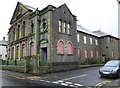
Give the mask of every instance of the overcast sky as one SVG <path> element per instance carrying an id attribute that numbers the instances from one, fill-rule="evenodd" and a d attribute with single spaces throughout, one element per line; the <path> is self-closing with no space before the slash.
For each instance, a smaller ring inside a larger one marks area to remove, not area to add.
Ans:
<path id="1" fill-rule="evenodd" d="M 92 31 L 99 30 L 99 29 L 105 32 L 114 36 L 118 36 L 118 5 L 116 1 L 117 0 L 21 0 L 19 1 L 25 4 L 29 5 L 36 8 L 38 7 L 39 9 L 40 10 L 47 6 L 47 5 L 51 4 L 57 7 L 65 3 L 66 3 L 68 7 L 71 11 L 73 14 L 77 16 L 77 23 L 86 28 Z M 18 0 L 2 0 L 0 3 L 0 20 L 1 18 L 0 25 L 0 39 L 1 41 L 4 36 L 7 37 L 7 33 L 10 26 L 10 24 L 9 24 L 12 17 L 14 11 L 17 4 Z"/>

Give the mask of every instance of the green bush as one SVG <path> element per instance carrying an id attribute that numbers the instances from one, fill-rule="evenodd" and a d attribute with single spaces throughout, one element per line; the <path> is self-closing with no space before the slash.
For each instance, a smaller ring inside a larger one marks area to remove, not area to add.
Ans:
<path id="1" fill-rule="evenodd" d="M 16 65 L 19 66 L 24 66 L 24 60 L 22 59 L 20 60 L 16 60 Z"/>
<path id="2" fill-rule="evenodd" d="M 81 65 L 85 65 L 86 64 L 83 60 L 79 60 L 79 64 Z"/>
<path id="3" fill-rule="evenodd" d="M 98 64 L 102 64 L 102 60 L 99 56 L 99 58 L 94 57 L 92 58 L 88 58 L 87 57 L 86 62 L 82 60 L 79 60 L 79 64 L 81 65 L 85 65 Z"/>
<path id="4" fill-rule="evenodd" d="M 0 65 L 2 65 L 2 61 L 4 60 L 0 59 Z"/>

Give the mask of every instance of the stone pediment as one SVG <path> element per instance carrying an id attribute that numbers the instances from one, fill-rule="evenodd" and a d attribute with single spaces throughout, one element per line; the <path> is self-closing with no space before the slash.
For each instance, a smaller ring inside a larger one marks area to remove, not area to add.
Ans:
<path id="1" fill-rule="evenodd" d="M 11 20 L 10 23 L 11 24 L 18 19 L 29 10 L 25 5 L 19 2 L 17 4 L 14 12 Z"/>

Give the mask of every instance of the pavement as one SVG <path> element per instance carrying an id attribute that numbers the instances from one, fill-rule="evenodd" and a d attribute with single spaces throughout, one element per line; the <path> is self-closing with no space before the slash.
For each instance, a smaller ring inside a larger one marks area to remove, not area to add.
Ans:
<path id="1" fill-rule="evenodd" d="M 26 80 L 29 79 L 30 80 L 44 79 L 42 76 L 42 75 L 39 75 L 39 76 L 33 76 L 32 74 L 28 74 L 28 73 L 21 73 L 22 72 L 8 71 L 8 70 L 2 70 L 2 76 L 6 75 L 5 76 L 12 77 L 12 78 L 16 78 L 16 79 L 26 79 Z M 103 64 L 96 64 L 95 65 L 93 64 L 93 65 L 81 65 L 81 66 L 79 66 L 80 69 L 84 69 L 84 68 L 97 67 L 97 66 L 102 66 Z M 48 73 L 49 76 L 49 73 Z M 4 74 L 4 73 L 6 73 Z M 44 74 L 43 74 L 44 75 Z M 47 75 L 47 74 L 46 75 Z"/>
<path id="2" fill-rule="evenodd" d="M 2 76 L 6 76 L 18 79 L 22 79 L 25 80 L 23 79 L 28 80 L 40 80 L 44 79 L 45 75 L 44 77 L 44 73 L 43 75 L 36 76 L 26 73 L 15 72 L 13 71 L 2 70 Z M 104 88 L 120 88 L 120 78 L 118 79 L 116 79 L 116 80 L 109 83 L 104 86 Z M 85 66 L 83 66 L 83 68 L 88 68 Z M 48 75 L 50 74 L 45 74 Z M 88 67 L 89 67 L 89 66 L 88 65 Z M 101 88 L 101 87 L 100 86 L 100 88 Z"/>
<path id="3" fill-rule="evenodd" d="M 120 78 L 118 79 L 116 79 L 116 80 L 112 82 L 107 84 L 106 87 L 111 88 L 109 87 L 114 88 L 112 87 L 116 88 L 120 88 Z"/>

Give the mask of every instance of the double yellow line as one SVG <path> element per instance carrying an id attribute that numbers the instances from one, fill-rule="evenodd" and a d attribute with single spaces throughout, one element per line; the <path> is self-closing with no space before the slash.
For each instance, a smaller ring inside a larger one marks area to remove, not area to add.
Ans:
<path id="1" fill-rule="evenodd" d="M 111 81 L 106 80 L 106 81 L 101 82 L 96 85 L 95 84 L 95 88 L 100 88 L 101 86 L 111 82 Z"/>
<path id="2" fill-rule="evenodd" d="M 4 73 L 4 74 L 1 75 L 3 76 L 0 76 L 1 77 L 5 76 L 17 79 L 22 80 L 39 80 L 44 79 L 51 78 L 55 77 L 54 78 L 58 76 L 55 76 L 45 77 L 35 76 L 23 77 L 15 76 L 17 75 L 8 74 Z"/>

